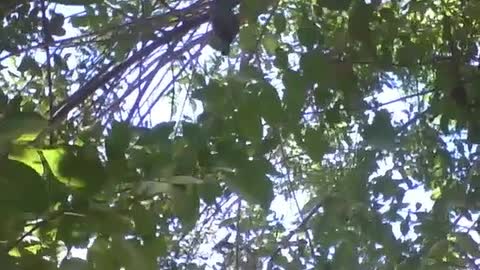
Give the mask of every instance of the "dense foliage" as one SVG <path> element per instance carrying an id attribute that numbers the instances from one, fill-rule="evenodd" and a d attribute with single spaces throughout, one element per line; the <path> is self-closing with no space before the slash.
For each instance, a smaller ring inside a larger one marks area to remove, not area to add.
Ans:
<path id="1" fill-rule="evenodd" d="M 1 0 L 0 5 L 0 201 L 0 269 L 65 270 L 124 269 L 480 269 L 479 231 L 480 185 L 479 149 L 480 137 L 480 70 L 479 66 L 480 2 L 473 0 L 368 0 L 231 0 L 241 26 L 229 52 L 210 28 L 210 0 Z"/>

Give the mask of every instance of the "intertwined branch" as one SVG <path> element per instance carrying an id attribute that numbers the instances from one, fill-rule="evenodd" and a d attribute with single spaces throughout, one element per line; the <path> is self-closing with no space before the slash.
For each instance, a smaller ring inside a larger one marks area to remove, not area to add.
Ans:
<path id="1" fill-rule="evenodd" d="M 94 76 L 85 83 L 76 91 L 53 110 L 48 128 L 38 136 L 36 142 L 40 142 L 47 133 L 59 127 L 68 116 L 71 111 L 79 106 L 97 91 L 113 80 L 118 81 L 126 72 L 145 60 L 153 57 L 156 64 L 156 68 L 152 70 L 143 78 L 139 77 L 139 80 L 129 87 L 116 103 L 120 102 L 133 92 L 134 88 L 139 86 L 143 83 L 152 81 L 159 69 L 178 58 L 186 52 L 198 45 L 202 48 L 206 43 L 209 33 L 205 33 L 196 39 L 192 34 L 185 42 L 185 35 L 193 30 L 197 29 L 209 20 L 208 9 L 208 1 L 201 0 L 185 8 L 176 10 L 172 10 L 164 15 L 150 18 L 142 18 L 133 20 L 122 25 L 122 29 L 140 29 L 143 27 L 153 27 L 158 30 L 158 37 L 154 39 L 147 45 L 133 52 L 124 61 L 117 63 L 111 63 L 97 72 Z M 94 35 L 82 35 L 85 37 L 90 38 L 94 36 L 97 37 L 113 29 L 108 29 Z M 64 46 L 68 46 L 68 42 L 76 41 L 73 38 L 55 45 Z M 199 57 L 196 52 L 195 57 Z"/>

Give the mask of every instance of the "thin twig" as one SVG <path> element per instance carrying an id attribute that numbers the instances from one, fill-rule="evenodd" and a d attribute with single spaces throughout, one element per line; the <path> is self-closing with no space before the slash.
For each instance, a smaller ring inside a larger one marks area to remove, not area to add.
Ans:
<path id="1" fill-rule="evenodd" d="M 98 89 L 113 78 L 124 72 L 128 68 L 149 55 L 161 46 L 168 43 L 197 26 L 208 21 L 208 15 L 203 15 L 183 22 L 180 26 L 170 31 L 166 32 L 160 37 L 144 48 L 133 54 L 128 58 L 105 73 L 98 74 L 84 85 L 71 96 L 68 99 L 64 106 L 55 111 L 49 125 L 36 139 L 34 143 L 39 144 L 46 134 L 60 125 L 67 117 L 70 111 L 79 105 L 90 96 Z"/>
<path id="2" fill-rule="evenodd" d="M 286 177 L 287 181 L 287 187 L 295 203 L 301 222 L 303 223 L 305 219 L 301 210 L 295 191 L 293 187 L 293 182 L 291 178 L 290 167 L 286 162 L 284 165 L 287 171 Z M 280 149 L 283 161 L 287 159 L 287 155 L 285 151 L 284 140 L 285 139 L 281 138 Z M 311 238 L 310 233 L 306 232 L 306 237 L 308 241 L 309 247 L 311 251 L 312 256 L 314 256 L 314 251 L 313 242 Z"/>
<path id="3" fill-rule="evenodd" d="M 241 201 L 243 200 L 238 200 L 237 207 L 237 212 L 236 231 L 235 251 L 235 269 L 238 270 L 240 269 L 240 253 L 241 233 L 240 227 L 241 215 Z"/>
<path id="4" fill-rule="evenodd" d="M 45 0 L 39 0 L 42 12 L 42 28 L 44 48 L 46 54 L 47 78 L 48 89 L 47 92 L 49 107 L 50 114 L 49 119 L 53 119 L 54 96 L 53 92 L 52 71 L 51 61 L 51 57 L 48 39 L 51 37 L 48 27 L 47 10 L 47 5 L 45 5 Z M 53 132 L 50 132 L 49 139 L 50 145 L 53 145 L 54 138 L 53 137 Z"/>
<path id="5" fill-rule="evenodd" d="M 378 108 L 392 104 L 398 102 L 406 100 L 412 98 L 425 95 L 431 93 L 435 91 L 436 90 L 428 90 L 417 93 L 411 94 L 412 95 L 403 96 L 393 100 L 380 104 L 376 107 Z"/>
<path id="6" fill-rule="evenodd" d="M 7 245 L 5 249 L 5 253 L 9 252 L 16 247 L 24 240 L 28 237 L 32 235 L 35 231 L 39 229 L 43 226 L 47 224 L 51 221 L 63 215 L 65 213 L 62 211 L 58 211 L 53 213 L 48 217 L 40 221 L 33 225 L 32 226 L 29 230 L 25 232 L 18 238 L 13 242 L 12 243 Z"/>
<path id="7" fill-rule="evenodd" d="M 284 247 L 290 240 L 295 234 L 297 232 L 305 228 L 307 224 L 314 215 L 320 208 L 322 204 L 318 203 L 309 213 L 303 220 L 299 226 L 293 230 L 291 230 L 287 236 L 283 238 L 279 246 L 270 257 L 270 260 L 273 260 Z"/>

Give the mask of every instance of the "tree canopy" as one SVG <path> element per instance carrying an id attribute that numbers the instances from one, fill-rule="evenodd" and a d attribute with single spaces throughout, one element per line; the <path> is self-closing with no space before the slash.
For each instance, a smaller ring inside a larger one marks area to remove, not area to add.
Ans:
<path id="1" fill-rule="evenodd" d="M 210 25 L 214 0 L 0 0 L 0 162 L 0 269 L 44 270 L 199 269 L 480 269 L 480 161 L 480 111 L 480 1 L 471 0 L 267 0 L 227 0 L 240 27 L 228 52 Z"/>

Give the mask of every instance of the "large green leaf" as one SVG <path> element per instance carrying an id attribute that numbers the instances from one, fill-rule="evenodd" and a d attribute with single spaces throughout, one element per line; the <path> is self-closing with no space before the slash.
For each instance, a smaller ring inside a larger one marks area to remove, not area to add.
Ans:
<path id="1" fill-rule="evenodd" d="M 38 76 L 42 75 L 42 71 L 39 65 L 35 59 L 29 56 L 24 56 L 19 66 L 18 67 L 18 71 L 23 73 L 24 72 L 28 71 L 32 74 Z"/>
<path id="2" fill-rule="evenodd" d="M 39 149 L 23 145 L 14 145 L 10 147 L 9 157 L 10 159 L 19 161 L 26 164 L 27 165 L 35 170 L 38 174 L 42 175 L 44 173 L 44 169 L 39 152 L 42 149 Z"/>
<path id="3" fill-rule="evenodd" d="M 113 237 L 111 244 L 112 248 L 111 248 L 113 253 L 120 265 L 124 266 L 127 270 L 141 269 L 145 269 L 149 270 L 152 268 L 147 268 L 147 261 L 145 257 L 145 254 L 141 252 L 141 247 L 136 240 L 128 240 L 117 237 Z"/>
<path id="4" fill-rule="evenodd" d="M 123 158 L 126 151 L 132 139 L 132 131 L 128 124 L 123 122 L 114 122 L 109 136 L 106 140 L 105 145 L 106 153 L 108 158 L 114 160 Z"/>
<path id="5" fill-rule="evenodd" d="M 305 136 L 304 140 L 305 148 L 310 157 L 311 158 L 316 161 L 322 161 L 324 154 L 330 149 L 328 141 L 325 137 L 325 134 L 321 130 L 309 128 L 305 132 Z"/>
<path id="6" fill-rule="evenodd" d="M 290 70 L 286 70 L 283 76 L 283 82 L 286 88 L 283 99 L 286 106 L 286 112 L 289 118 L 289 123 L 293 124 L 298 122 L 301 116 L 302 109 L 305 103 L 307 95 L 306 83 L 300 73 Z"/>
<path id="7" fill-rule="evenodd" d="M 235 176 L 226 180 L 227 185 L 234 191 L 239 193 L 244 199 L 251 203 L 258 204 L 268 210 L 273 199 L 273 183 L 266 174 L 268 170 L 254 161 L 246 163 L 242 168 L 240 168 Z"/>
<path id="8" fill-rule="evenodd" d="M 172 184 L 184 185 L 193 184 L 202 184 L 204 181 L 201 179 L 192 176 L 188 176 L 176 175 L 178 176 L 173 176 L 166 178 L 164 178 L 160 179 L 160 181 Z"/>
<path id="9" fill-rule="evenodd" d="M 60 266 L 60 270 L 87 270 L 89 269 L 87 261 L 84 260 L 79 258 L 69 258 L 63 260 Z"/>
<path id="10" fill-rule="evenodd" d="M 257 32 L 257 27 L 254 25 L 249 25 L 246 27 L 244 27 L 240 29 L 240 34 L 239 32 L 240 40 L 240 46 L 243 50 L 251 52 L 254 52 L 257 48 L 257 39 L 258 41 Z"/>
<path id="11" fill-rule="evenodd" d="M 255 104 L 256 98 L 250 94 L 245 96 L 245 100 L 239 105 L 235 119 L 236 119 L 238 126 L 240 134 L 251 141 L 256 143 L 260 141 L 262 137 L 263 131 L 259 109 Z"/>
<path id="12" fill-rule="evenodd" d="M 456 241 L 455 239 L 456 242 L 464 252 L 466 252 L 470 255 L 476 258 L 480 257 L 480 245 L 474 240 L 473 239 L 471 235 L 467 233 L 456 233 L 455 235 Z"/>
<path id="13" fill-rule="evenodd" d="M 274 127 L 278 127 L 282 123 L 284 115 L 283 112 L 281 101 L 276 90 L 271 84 L 265 83 L 260 86 L 261 87 L 260 94 L 258 98 L 258 102 L 263 105 L 260 107 L 260 114 L 270 126 Z"/>
<path id="14" fill-rule="evenodd" d="M 318 50 L 312 50 L 302 55 L 300 59 L 300 66 L 304 75 L 303 79 L 309 83 L 313 83 L 318 82 L 322 87 L 328 87 L 328 82 L 334 78 L 330 69 L 332 65 L 329 65 L 328 60 L 322 52 Z"/>
<path id="15" fill-rule="evenodd" d="M 215 203 L 216 199 L 222 195 L 222 189 L 218 183 L 212 182 L 208 182 L 198 186 L 198 190 L 200 198 L 207 204 L 211 205 Z"/>
<path id="16" fill-rule="evenodd" d="M 449 242 L 445 239 L 441 239 L 433 244 L 428 251 L 428 256 L 435 259 L 439 260 L 439 261 L 447 254 L 448 250 Z"/>
<path id="17" fill-rule="evenodd" d="M 162 182 L 148 181 L 143 181 L 134 186 L 134 191 L 135 195 L 141 196 L 150 197 L 157 195 L 161 193 L 168 193 L 172 191 L 172 185 L 167 183 Z"/>
<path id="18" fill-rule="evenodd" d="M 274 16 L 273 20 L 277 33 L 280 33 L 285 31 L 287 27 L 287 19 L 286 19 L 284 14 L 282 13 L 276 13 Z"/>
<path id="19" fill-rule="evenodd" d="M 87 256 L 87 260 L 93 269 L 99 269 L 97 270 L 103 269 L 110 270 L 117 269 L 119 266 L 117 259 L 115 255 L 111 250 L 109 242 L 105 238 L 101 237 L 98 237 L 93 241 L 92 245 L 88 250 Z"/>
<path id="20" fill-rule="evenodd" d="M 374 118 L 372 124 L 365 129 L 364 136 L 365 140 L 371 145 L 383 149 L 391 149 L 394 145 L 395 141 L 395 131 L 391 123 L 389 111 L 382 110 L 382 111 L 376 113 Z"/>
<path id="21" fill-rule="evenodd" d="M 155 216 L 153 211 L 147 209 L 143 206 L 137 204 L 132 207 L 132 215 L 136 232 L 142 236 L 147 237 L 151 237 L 155 235 L 156 230 L 155 226 L 156 226 Z"/>
<path id="22" fill-rule="evenodd" d="M 346 241 L 342 241 L 335 250 L 335 253 L 333 261 L 333 265 L 334 269 L 356 269 L 358 266 L 357 256 L 355 248 L 352 244 L 351 242 Z"/>
<path id="23" fill-rule="evenodd" d="M 169 137 L 170 137 L 173 131 L 175 124 L 174 122 L 162 122 L 151 129 L 143 131 L 137 142 L 137 144 L 144 146 L 154 145 L 163 146 L 170 143 Z"/>
<path id="24" fill-rule="evenodd" d="M 319 40 L 319 35 L 317 26 L 307 17 L 305 16 L 301 16 L 298 28 L 297 35 L 299 40 L 301 44 L 309 48 L 312 48 Z"/>
<path id="25" fill-rule="evenodd" d="M 192 229 L 196 223 L 199 216 L 199 198 L 197 189 L 193 186 L 174 186 L 171 193 L 172 199 L 171 206 L 176 216 L 181 220 L 184 230 L 188 231 Z"/>
<path id="26" fill-rule="evenodd" d="M 372 5 L 368 5 L 363 1 L 355 1 L 348 20 L 348 31 L 351 37 L 354 41 L 358 41 L 362 43 L 368 53 L 372 58 L 376 53 L 373 44 L 373 32 L 371 31 L 370 24 L 374 16 L 373 9 Z"/>
<path id="27" fill-rule="evenodd" d="M 12 208 L 17 208 L 22 211 L 31 212 L 41 214 L 48 207 L 49 201 L 46 182 L 34 169 L 18 161 L 5 159 L 0 162 L 0 178 L 1 184 L 0 195 L 2 203 Z"/>
<path id="28" fill-rule="evenodd" d="M 67 148 L 65 153 L 58 162 L 58 172 L 61 178 L 67 180 L 66 184 L 70 184 L 72 182 L 81 190 L 88 193 L 95 193 L 99 192 L 104 184 L 107 180 L 107 176 L 105 168 L 99 158 L 97 150 L 91 146 L 86 146 L 82 147 L 73 147 Z"/>
<path id="29" fill-rule="evenodd" d="M 62 14 L 54 13 L 53 13 L 51 18 L 49 21 L 48 28 L 49 34 L 57 36 L 62 36 L 66 34 L 66 32 L 64 28 L 63 29 L 65 18 Z"/>
<path id="30" fill-rule="evenodd" d="M 13 140 L 18 139 L 23 136 L 28 137 L 32 140 L 48 125 L 48 121 L 40 115 L 36 113 L 24 112 L 19 112 L 1 119 L 0 120 L 0 145 Z"/>
<path id="31" fill-rule="evenodd" d="M 347 10 L 350 5 L 350 3 L 353 1 L 351 0 L 323 0 L 325 1 L 320 1 L 318 4 L 321 6 L 323 6 L 329 9 L 336 10 Z"/>

